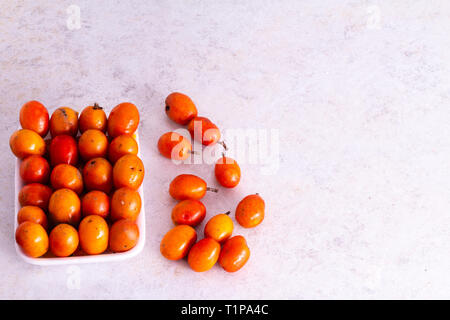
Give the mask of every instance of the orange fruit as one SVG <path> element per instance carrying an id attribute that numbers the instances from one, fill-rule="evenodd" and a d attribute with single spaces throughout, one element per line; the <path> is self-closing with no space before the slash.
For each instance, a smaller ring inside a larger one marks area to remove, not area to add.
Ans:
<path id="1" fill-rule="evenodd" d="M 31 257 L 37 258 L 45 254 L 48 250 L 49 245 L 49 241 L 48 236 L 44 228 L 40 224 L 28 221 L 25 221 L 19 225 L 17 229 L 15 234 L 15 238 L 17 243 L 25 254 Z"/>
<path id="2" fill-rule="evenodd" d="M 39 134 L 34 131 L 26 129 L 21 129 L 14 132 L 11 136 L 9 141 L 10 147 L 14 155 L 19 158 L 22 159 L 32 155 L 37 155 L 41 156 L 45 154 L 46 150 L 46 145 L 43 139 Z"/>
<path id="3" fill-rule="evenodd" d="M 81 247 L 84 252 L 90 255 L 100 254 L 104 252 L 108 247 L 109 235 L 109 229 L 107 224 L 105 220 L 101 217 L 97 215 L 91 215 L 84 218 L 81 222 L 79 226 L 79 238 Z"/>
<path id="4" fill-rule="evenodd" d="M 44 211 L 40 208 L 36 206 L 23 206 L 19 211 L 17 217 L 18 224 L 20 224 L 26 221 L 28 221 L 40 224 L 45 228 L 43 229 L 47 229 L 48 225 L 48 220 L 46 215 Z"/>
<path id="5" fill-rule="evenodd" d="M 143 163 L 140 158 L 133 154 L 129 154 L 121 157 L 115 164 L 113 168 L 113 179 L 115 188 L 127 187 L 137 190 L 143 182 L 145 172 Z"/>
<path id="6" fill-rule="evenodd" d="M 94 129 L 89 129 L 83 132 L 78 141 L 78 146 L 79 152 L 81 156 L 85 161 L 89 160 L 93 158 L 101 157 L 105 157 L 107 153 L 108 145 L 108 140 L 106 136 L 102 131 Z"/>
<path id="7" fill-rule="evenodd" d="M 52 221 L 56 223 L 66 223 L 75 226 L 79 223 L 81 217 L 80 210 L 80 201 L 78 195 L 70 189 L 64 188 L 55 191 L 50 198 L 49 205 L 49 215 Z"/>
<path id="8" fill-rule="evenodd" d="M 140 117 L 139 112 L 136 106 L 131 103 L 126 102 L 120 104 L 113 108 L 109 115 L 108 120 L 108 133 L 110 137 L 114 138 L 120 135 L 125 134 L 132 135 L 136 130 L 139 124 Z"/>
<path id="9" fill-rule="evenodd" d="M 50 119 L 50 132 L 52 137 L 59 135 L 63 135 L 76 136 L 78 129 L 78 113 L 72 109 L 68 107 L 60 107 L 54 111 Z"/>
<path id="10" fill-rule="evenodd" d="M 126 219 L 122 219 L 115 222 L 110 229 L 109 246 L 112 252 L 124 252 L 134 248 L 138 241 L 139 237 L 139 230 L 137 225 L 133 221 Z"/>
<path id="11" fill-rule="evenodd" d="M 83 171 L 83 179 L 85 186 L 86 190 L 97 190 L 102 191 L 106 193 L 110 192 L 113 186 L 113 169 L 110 163 L 106 159 L 102 158 L 95 158 L 88 161 L 85 165 Z"/>
<path id="12" fill-rule="evenodd" d="M 240 225 L 246 228 L 252 228 L 257 226 L 263 221 L 265 213 L 265 201 L 257 194 L 253 194 L 255 195 L 250 195 L 241 200 L 238 205 L 236 209 L 235 215 L 236 219 Z"/>
<path id="13" fill-rule="evenodd" d="M 113 222 L 120 219 L 128 219 L 132 221 L 136 220 L 140 212 L 141 208 L 141 198 L 138 192 L 133 189 L 127 187 L 123 187 L 116 190 L 113 195 L 111 199 L 111 218 Z"/>
<path id="14" fill-rule="evenodd" d="M 101 108 L 96 102 L 93 106 L 89 106 L 83 109 L 80 115 L 79 120 L 79 129 L 81 133 L 82 133 L 89 129 L 96 129 L 105 132 L 107 125 L 107 118 L 105 113 L 102 107 Z"/>
<path id="15" fill-rule="evenodd" d="M 49 237 L 50 247 L 51 252 L 56 256 L 61 257 L 66 257 L 71 255 L 75 252 L 78 247 L 79 242 L 79 238 L 77 230 L 72 226 L 68 224 L 60 224 L 55 227 L 52 230 Z"/>
<path id="16" fill-rule="evenodd" d="M 52 187 L 56 190 L 63 188 L 67 188 L 72 190 L 79 194 L 83 191 L 83 181 L 82 176 L 79 170 L 75 167 L 71 165 L 67 164 L 59 164 L 53 168 L 50 178 Z"/>
<path id="17" fill-rule="evenodd" d="M 125 155 L 130 154 L 137 155 L 138 151 L 138 145 L 136 141 L 132 136 L 128 135 L 120 135 L 112 140 L 109 147 L 108 152 L 108 157 L 111 163 L 115 163 L 119 158 Z"/>
<path id="18" fill-rule="evenodd" d="M 197 234 L 195 230 L 191 227 L 186 225 L 180 225 L 173 228 L 166 233 L 161 242 L 160 247 L 160 251 L 162 255 L 166 258 L 170 260 L 179 260 L 185 257 L 188 253 L 193 244 L 195 243 L 197 238 Z"/>
<path id="19" fill-rule="evenodd" d="M 235 272 L 242 268 L 247 262 L 250 256 L 250 251 L 247 245 L 245 238 L 241 236 L 234 236 L 226 241 L 221 250 L 219 257 L 219 264 L 228 272 Z"/>
<path id="20" fill-rule="evenodd" d="M 218 242 L 211 238 L 204 238 L 191 247 L 189 252 L 188 259 L 188 263 L 192 270 L 199 272 L 203 272 L 211 269 L 218 260 L 221 248 Z"/>
<path id="21" fill-rule="evenodd" d="M 33 131 L 39 134 L 40 136 L 45 137 L 48 132 L 49 128 L 49 114 L 47 110 L 44 105 L 37 101 L 29 101 L 23 105 L 20 111 L 20 123 L 23 129 L 28 129 Z"/>

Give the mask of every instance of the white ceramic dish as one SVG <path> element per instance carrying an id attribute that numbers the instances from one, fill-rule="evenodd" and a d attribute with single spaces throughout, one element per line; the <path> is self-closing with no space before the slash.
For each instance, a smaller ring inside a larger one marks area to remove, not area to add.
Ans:
<path id="1" fill-rule="evenodd" d="M 14 240 L 17 253 L 25 262 L 36 265 L 63 265 L 70 264 L 93 263 L 119 261 L 124 260 L 138 255 L 142 250 L 144 246 L 146 236 L 145 233 L 145 210 L 143 188 L 143 184 L 138 190 L 142 201 L 141 211 L 136 222 L 139 229 L 139 238 L 138 242 L 134 248 L 126 252 L 120 253 L 114 253 L 108 252 L 98 255 L 75 256 L 67 257 L 49 257 L 31 258 L 24 254 L 21 249 Z M 19 169 L 21 160 L 17 159 L 15 169 L 15 224 L 14 233 L 18 226 L 17 219 L 17 214 L 21 206 L 20 205 L 18 199 L 18 195 L 21 189 L 24 185 L 20 177 Z M 139 146 L 138 156 L 142 159 L 140 151 L 140 145 L 138 133 L 136 132 L 134 136 Z"/>

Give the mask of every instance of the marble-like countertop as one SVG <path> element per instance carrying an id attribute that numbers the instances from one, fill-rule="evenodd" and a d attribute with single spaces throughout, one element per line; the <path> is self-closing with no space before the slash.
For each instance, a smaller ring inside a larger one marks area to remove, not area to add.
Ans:
<path id="1" fill-rule="evenodd" d="M 74 1 L 0 1 L 0 110 L 1 116 L 0 192 L 0 298 L 101 299 L 120 298 L 191 299 L 450 298 L 450 158 L 450 2 L 444 1 L 163 1 Z M 146 203 L 147 239 L 143 253 L 130 260 L 114 263 L 52 267 L 32 266 L 21 261 L 14 250 L 14 158 L 8 147 L 9 135 L 17 128 L 19 106 L 31 99 L 39 100 L 51 110 L 64 105 L 80 110 L 95 101 L 109 110 L 122 101 L 133 101 L 141 111 L 140 135 L 147 174 L 144 183 Z M 237 274 L 227 274 L 218 266 L 200 275 L 190 270 L 185 261 L 170 262 L 159 254 L 159 241 L 172 224 L 169 215 L 174 202 L 167 193 L 169 181 L 179 173 L 190 172 L 200 175 L 215 186 L 212 165 L 175 165 L 159 155 L 155 145 L 161 133 L 177 128 L 164 114 L 163 98 L 173 90 L 190 94 L 202 114 L 213 119 L 225 133 L 262 132 L 255 146 L 262 147 L 265 133 L 272 140 L 267 153 L 253 159 L 242 152 L 236 155 L 244 175 L 238 188 L 205 196 L 208 216 L 233 209 L 244 195 L 259 192 L 266 201 L 266 219 L 259 227 L 249 231 L 237 225 L 234 233 L 246 236 L 252 253 L 248 264 Z M 76 19 L 77 7 L 80 11 L 79 25 Z"/>

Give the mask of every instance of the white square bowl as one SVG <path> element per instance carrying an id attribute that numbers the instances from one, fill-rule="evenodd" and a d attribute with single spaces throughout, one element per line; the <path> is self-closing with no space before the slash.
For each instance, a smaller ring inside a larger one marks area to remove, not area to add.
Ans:
<path id="1" fill-rule="evenodd" d="M 142 184 L 138 190 L 141 198 L 141 211 L 136 221 L 139 231 L 139 238 L 135 247 L 128 251 L 120 253 L 113 253 L 108 251 L 105 253 L 98 255 L 72 256 L 68 257 L 45 257 L 33 258 L 24 254 L 14 239 L 17 254 L 26 262 L 31 264 L 48 266 L 49 265 L 65 265 L 70 264 L 93 263 L 105 262 L 120 261 L 136 256 L 141 252 L 144 246 L 146 237 L 145 232 L 145 207 L 143 190 L 143 186 Z M 21 160 L 17 158 L 15 169 L 15 213 L 14 234 L 18 226 L 17 217 L 18 212 L 21 207 L 18 199 L 18 195 L 21 189 L 24 185 L 19 172 Z M 138 155 L 142 160 L 138 131 L 133 136 L 138 144 L 139 148 Z"/>

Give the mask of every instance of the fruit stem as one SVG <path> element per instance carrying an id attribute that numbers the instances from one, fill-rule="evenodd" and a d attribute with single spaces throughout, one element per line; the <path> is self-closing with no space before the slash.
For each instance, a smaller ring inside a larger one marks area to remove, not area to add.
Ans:
<path id="1" fill-rule="evenodd" d="M 93 109 L 96 110 L 102 110 L 103 108 L 98 105 L 98 103 L 94 103 Z"/>
<path id="2" fill-rule="evenodd" d="M 217 193 L 219 190 L 217 188 L 207 187 L 206 190 L 209 191 Z"/>
<path id="3" fill-rule="evenodd" d="M 225 150 L 228 150 L 228 148 L 224 141 L 219 141 L 218 143 L 222 145 Z"/>
<path id="4" fill-rule="evenodd" d="M 230 211 L 229 211 L 224 214 L 228 215 L 232 212 Z"/>

